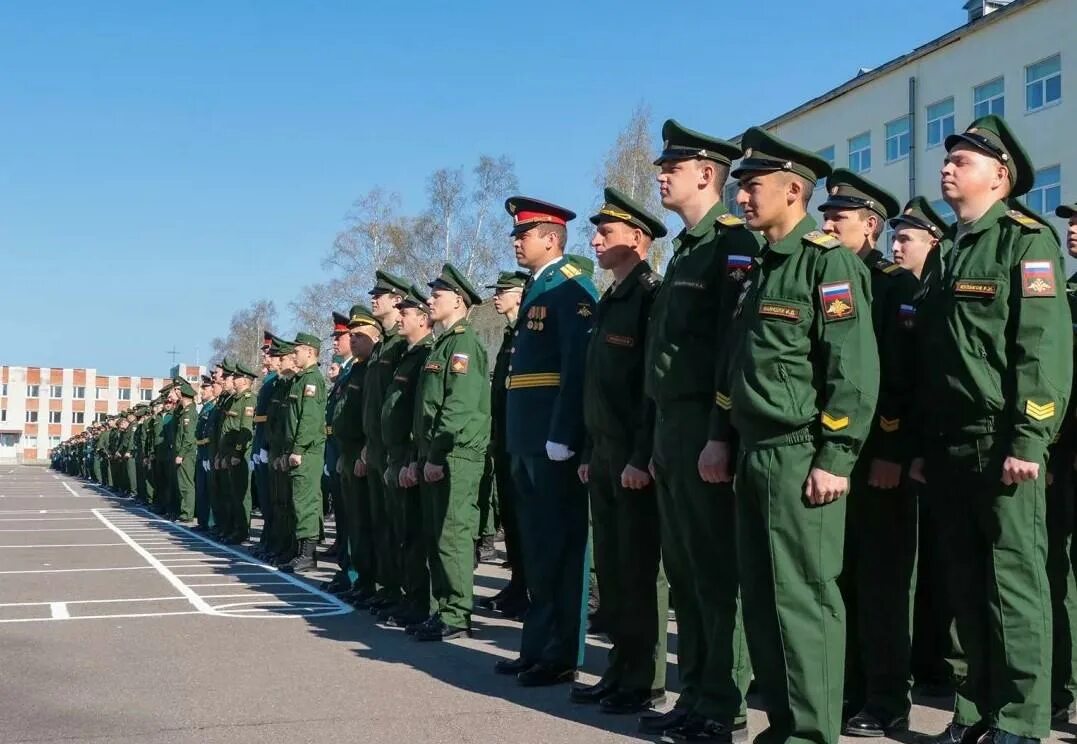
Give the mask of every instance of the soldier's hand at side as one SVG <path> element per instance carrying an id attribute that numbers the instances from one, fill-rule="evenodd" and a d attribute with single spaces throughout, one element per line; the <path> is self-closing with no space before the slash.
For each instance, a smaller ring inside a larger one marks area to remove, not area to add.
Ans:
<path id="1" fill-rule="evenodd" d="M 637 468 L 629 464 L 625 466 L 621 474 L 621 486 L 630 490 L 640 490 L 646 488 L 652 483 L 652 479 L 648 472 Z"/>
<path id="2" fill-rule="evenodd" d="M 834 502 L 846 493 L 848 486 L 848 478 L 835 475 L 819 468 L 811 468 L 805 487 L 805 495 L 810 504 L 817 505 L 822 505 Z"/>
<path id="3" fill-rule="evenodd" d="M 365 477 L 367 471 L 367 467 L 365 461 L 360 458 L 355 461 L 353 469 L 353 475 L 356 477 Z"/>
<path id="4" fill-rule="evenodd" d="M 897 488 L 900 484 L 902 468 L 900 464 L 885 460 L 876 458 L 871 461 L 868 478 L 868 484 L 873 487 L 883 490 L 889 490 Z"/>
<path id="5" fill-rule="evenodd" d="M 440 481 L 444 478 L 444 467 L 427 462 L 424 464 L 423 475 L 426 482 L 433 483 Z"/>
<path id="6" fill-rule="evenodd" d="M 1005 485 L 1012 485 L 1038 478 L 1040 467 L 1038 463 L 1031 462 L 1022 460 L 1012 456 L 1006 458 L 1003 464 L 1001 481 Z"/>
<path id="7" fill-rule="evenodd" d="M 925 461 L 923 457 L 917 457 L 911 461 L 909 469 L 909 478 L 912 480 L 925 485 L 927 482 L 925 471 Z"/>
<path id="8" fill-rule="evenodd" d="M 293 453 L 288 456 L 288 465 L 291 467 L 298 467 L 302 462 L 302 456 L 298 454 Z"/>
<path id="9" fill-rule="evenodd" d="M 578 478 L 582 484 L 588 484 L 589 480 L 589 464 L 581 464 L 577 470 Z"/>
<path id="10" fill-rule="evenodd" d="M 419 485 L 419 475 L 417 462 L 412 462 L 404 470 L 405 486 L 409 488 L 415 487 Z"/>
<path id="11" fill-rule="evenodd" d="M 234 457 L 233 456 L 230 460 L 232 466 L 236 466 L 240 464 L 240 458 Z"/>
<path id="12" fill-rule="evenodd" d="M 338 475 L 343 474 L 343 461 L 339 459 L 338 460 L 335 465 L 335 470 Z"/>
<path id="13" fill-rule="evenodd" d="M 730 471 L 729 454 L 729 448 L 728 443 L 713 440 L 709 440 L 699 455 L 697 463 L 697 469 L 701 479 L 705 482 L 717 484 L 730 482 L 732 478 Z"/>
<path id="14" fill-rule="evenodd" d="M 183 458 L 179 456 L 175 457 L 175 464 L 178 465 L 182 464 L 183 460 Z"/>
<path id="15" fill-rule="evenodd" d="M 571 459 L 575 453 L 567 446 L 563 444 L 550 441 L 547 441 L 545 447 L 548 459 L 555 462 L 562 462 Z"/>

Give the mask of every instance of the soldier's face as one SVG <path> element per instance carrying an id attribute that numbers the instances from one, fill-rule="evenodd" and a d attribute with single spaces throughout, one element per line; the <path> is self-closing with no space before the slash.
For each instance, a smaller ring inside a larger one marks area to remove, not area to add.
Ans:
<path id="1" fill-rule="evenodd" d="M 431 295 L 428 304 L 430 308 L 430 319 L 435 322 L 438 322 L 446 319 L 460 308 L 463 302 L 462 298 L 454 291 L 447 289 L 435 289 Z"/>
<path id="2" fill-rule="evenodd" d="M 395 310 L 396 306 L 402 299 L 399 295 L 387 292 L 383 292 L 372 297 L 371 309 L 375 318 L 381 319 L 389 315 Z"/>
<path id="3" fill-rule="evenodd" d="M 1076 215 L 1069 218 L 1067 237 L 1067 247 L 1068 251 L 1071 256 L 1077 257 L 1077 215 Z"/>
<path id="4" fill-rule="evenodd" d="M 705 183 L 699 161 L 694 160 L 667 160 L 662 163 L 657 177 L 661 202 L 664 208 L 672 210 L 689 203 L 692 199 L 696 197 Z"/>
<path id="5" fill-rule="evenodd" d="M 223 369 L 219 366 L 214 369 L 212 376 L 215 381 L 220 381 L 223 377 Z"/>
<path id="6" fill-rule="evenodd" d="M 210 385 L 201 387 L 201 397 L 202 401 L 207 401 L 212 400 L 215 396 L 214 389 L 212 385 Z"/>
<path id="7" fill-rule="evenodd" d="M 532 228 L 513 237 L 513 244 L 516 261 L 519 266 L 533 270 L 541 267 L 550 261 L 557 246 L 557 240 L 553 233 Z"/>
<path id="8" fill-rule="evenodd" d="M 920 274 L 930 252 L 937 243 L 927 230 L 906 227 L 898 229 L 895 233 L 892 247 L 894 262 L 918 275 Z"/>
<path id="9" fill-rule="evenodd" d="M 419 339 L 428 329 L 428 316 L 417 308 L 407 307 L 401 310 L 400 317 L 398 321 L 398 325 L 401 333 L 406 337 L 410 339 Z"/>
<path id="10" fill-rule="evenodd" d="M 746 174 L 739 181 L 736 203 L 743 210 L 744 218 L 749 227 L 754 230 L 761 230 L 777 223 L 796 199 L 791 194 L 788 180 L 783 173 L 777 172 Z"/>
<path id="11" fill-rule="evenodd" d="M 943 198 L 949 203 L 966 201 L 994 195 L 998 198 L 1007 196 L 1009 179 L 1006 167 L 998 160 L 969 146 L 961 144 L 956 146 L 948 153 L 940 173 L 941 177 L 940 185 Z"/>
<path id="12" fill-rule="evenodd" d="M 222 382 L 222 386 L 225 393 L 230 394 L 235 393 L 235 380 L 233 376 L 228 376 L 223 378 Z"/>
<path id="13" fill-rule="evenodd" d="M 328 371 L 328 377 L 329 381 L 334 381 L 338 378 L 340 371 L 341 367 L 338 362 L 331 362 Z"/>
<path id="14" fill-rule="evenodd" d="M 351 351 L 351 344 L 349 334 L 345 332 L 346 333 L 339 333 L 334 336 L 333 347 L 335 354 L 343 356 L 349 355 Z"/>
<path id="15" fill-rule="evenodd" d="M 875 227 L 870 217 L 866 217 L 862 214 L 862 210 L 849 210 L 829 209 L 823 212 L 823 222 L 821 229 L 828 234 L 836 238 L 846 247 L 855 251 L 859 251 L 867 245 L 874 234 Z"/>
<path id="16" fill-rule="evenodd" d="M 507 315 L 518 309 L 521 303 L 522 297 L 522 289 L 518 288 L 505 289 L 497 290 L 493 299 L 495 310 L 498 314 Z"/>
<path id="17" fill-rule="evenodd" d="M 374 346 L 380 336 L 375 328 L 371 326 L 363 326 L 353 330 L 349 335 L 349 350 L 352 356 L 361 359 L 367 359 L 371 354 Z"/>
<path id="18" fill-rule="evenodd" d="M 642 231 L 624 222 L 618 220 L 603 221 L 596 225 L 595 233 L 591 241 L 591 245 L 595 252 L 598 265 L 603 269 L 612 269 L 634 256 L 642 241 Z"/>

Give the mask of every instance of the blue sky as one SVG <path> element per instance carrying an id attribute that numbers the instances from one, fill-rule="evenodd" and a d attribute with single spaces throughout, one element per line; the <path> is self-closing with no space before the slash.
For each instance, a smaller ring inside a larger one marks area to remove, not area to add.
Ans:
<path id="1" fill-rule="evenodd" d="M 848 4 L 791 0 L 745 3 L 712 0 L 513 3 L 238 0 L 186 0 L 182 3 L 14 0 L 0 8 L 0 364 L 96 367 L 109 374 L 163 375 L 171 363 L 165 352 L 174 345 L 185 361 L 206 360 L 209 339 L 224 332 L 233 311 L 260 297 L 275 298 L 288 326 L 287 305 L 300 285 L 321 279 L 321 260 L 351 202 L 377 184 L 401 193 L 406 210 L 421 209 L 425 177 L 437 167 L 471 166 L 480 153 L 514 157 L 522 192 L 584 210 L 593 200 L 593 174 L 637 103 L 647 102 L 659 121 L 671 115 L 691 127 L 729 137 L 786 109 L 965 22 L 960 0 Z"/>

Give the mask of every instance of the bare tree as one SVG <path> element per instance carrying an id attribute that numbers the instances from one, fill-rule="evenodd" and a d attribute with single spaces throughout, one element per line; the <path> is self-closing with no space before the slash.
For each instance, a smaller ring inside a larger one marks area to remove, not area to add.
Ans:
<path id="1" fill-rule="evenodd" d="M 234 362 L 241 362 L 256 372 L 261 363 L 261 348 L 264 330 L 271 330 L 275 324 L 277 312 L 275 304 L 272 300 L 261 299 L 255 302 L 248 308 L 235 312 L 231 319 L 227 336 L 214 338 L 211 343 L 213 353 L 210 363 L 215 364 L 225 357 Z"/>

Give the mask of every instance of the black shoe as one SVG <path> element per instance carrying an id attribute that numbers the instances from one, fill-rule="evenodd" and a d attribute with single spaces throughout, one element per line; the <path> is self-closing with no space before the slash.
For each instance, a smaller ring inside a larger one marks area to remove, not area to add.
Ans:
<path id="1" fill-rule="evenodd" d="M 1040 740 L 1036 738 L 1025 737 L 1003 731 L 997 728 L 991 728 L 977 740 L 977 744 L 1039 744 Z"/>
<path id="2" fill-rule="evenodd" d="M 848 736 L 875 738 L 889 736 L 890 732 L 905 731 L 909 728 L 908 712 L 902 715 L 894 716 L 880 712 L 876 712 L 865 708 L 847 721 L 841 733 Z"/>
<path id="3" fill-rule="evenodd" d="M 478 547 L 478 561 L 484 563 L 493 563 L 497 561 L 498 555 L 494 542 L 494 535 L 488 535 L 481 538 Z"/>
<path id="4" fill-rule="evenodd" d="M 506 600 L 496 605 L 496 609 L 506 618 L 517 620 L 522 620 L 526 614 L 529 608 L 529 600 L 525 598 L 510 601 Z"/>
<path id="5" fill-rule="evenodd" d="M 351 589 L 351 581 L 347 573 L 343 571 L 338 571 L 329 582 L 324 582 L 322 587 L 324 591 L 335 594 L 347 592 Z"/>
<path id="6" fill-rule="evenodd" d="M 1077 704 L 1072 703 L 1056 707 L 1052 709 L 1051 720 L 1056 723 L 1064 723 L 1069 724 L 1074 723 L 1077 716 Z"/>
<path id="7" fill-rule="evenodd" d="M 419 629 L 413 636 L 417 641 L 428 642 L 443 641 L 465 636 L 470 636 L 470 630 L 466 627 L 460 627 L 449 625 L 438 618 L 437 622 L 425 627 Z"/>
<path id="8" fill-rule="evenodd" d="M 666 713 L 640 716 L 638 730 L 642 733 L 652 735 L 660 735 L 683 724 L 689 716 L 689 712 L 685 708 L 675 707 Z"/>
<path id="9" fill-rule="evenodd" d="M 338 556 L 339 552 L 339 543 L 335 542 L 330 546 L 323 552 L 323 556 L 329 558 L 334 558 Z"/>
<path id="10" fill-rule="evenodd" d="M 427 618 L 421 622 L 405 626 L 405 633 L 408 635 L 414 635 L 426 629 L 435 625 L 440 622 L 439 616 L 435 614 Z"/>
<path id="11" fill-rule="evenodd" d="M 369 603 L 375 597 L 375 591 L 368 589 L 356 589 L 351 590 L 350 597 L 347 593 L 345 596 L 347 601 L 354 607 L 358 609 L 362 609 L 367 608 Z"/>
<path id="12" fill-rule="evenodd" d="M 316 542 L 312 539 L 304 539 L 300 540 L 299 552 L 293 559 L 286 564 L 280 567 L 281 571 L 287 573 L 294 573 L 300 571 L 313 569 L 317 567 L 317 560 L 315 554 Z"/>
<path id="13" fill-rule="evenodd" d="M 664 689 L 654 689 L 652 690 L 619 690 L 603 698 L 599 703 L 600 709 L 603 713 L 621 715 L 636 714 L 663 704 L 666 700 Z"/>
<path id="14" fill-rule="evenodd" d="M 517 682 L 520 686 L 529 687 L 549 686 L 566 683 L 571 683 L 576 679 L 576 666 L 557 666 L 541 662 L 518 674 Z"/>
<path id="15" fill-rule="evenodd" d="M 917 738 L 917 744 L 975 744 L 988 730 L 988 726 L 982 722 L 972 726 L 964 726 L 951 721 L 941 733 L 933 735 L 924 734 Z"/>
<path id="16" fill-rule="evenodd" d="M 529 670 L 535 665 L 535 662 L 525 659 L 522 656 L 511 660 L 505 659 L 497 661 L 494 666 L 495 673 L 504 675 L 516 675 Z"/>
<path id="17" fill-rule="evenodd" d="M 664 743 L 675 742 L 719 742 L 723 744 L 729 744 L 733 742 L 744 742 L 748 740 L 748 732 L 747 725 L 743 723 L 731 726 L 696 714 L 690 714 L 681 725 L 668 730 L 659 740 Z"/>
<path id="18" fill-rule="evenodd" d="M 416 613 L 400 612 L 389 617 L 384 624 L 388 627 L 396 627 L 406 629 L 412 626 L 420 626 L 428 620 L 428 616 Z"/>
<path id="19" fill-rule="evenodd" d="M 571 702 L 579 704 L 597 704 L 605 698 L 616 692 L 617 684 L 615 680 L 611 679 L 601 678 L 596 684 L 590 685 L 574 685 L 571 690 L 569 698 Z"/>
<path id="20" fill-rule="evenodd" d="M 609 625 L 600 612 L 596 612 L 589 615 L 588 620 L 587 633 L 593 635 L 603 635 L 609 633 Z"/>
<path id="21" fill-rule="evenodd" d="M 378 622 L 385 623 L 394 615 L 404 612 L 407 608 L 399 601 L 389 606 L 384 608 L 376 613 Z"/>

